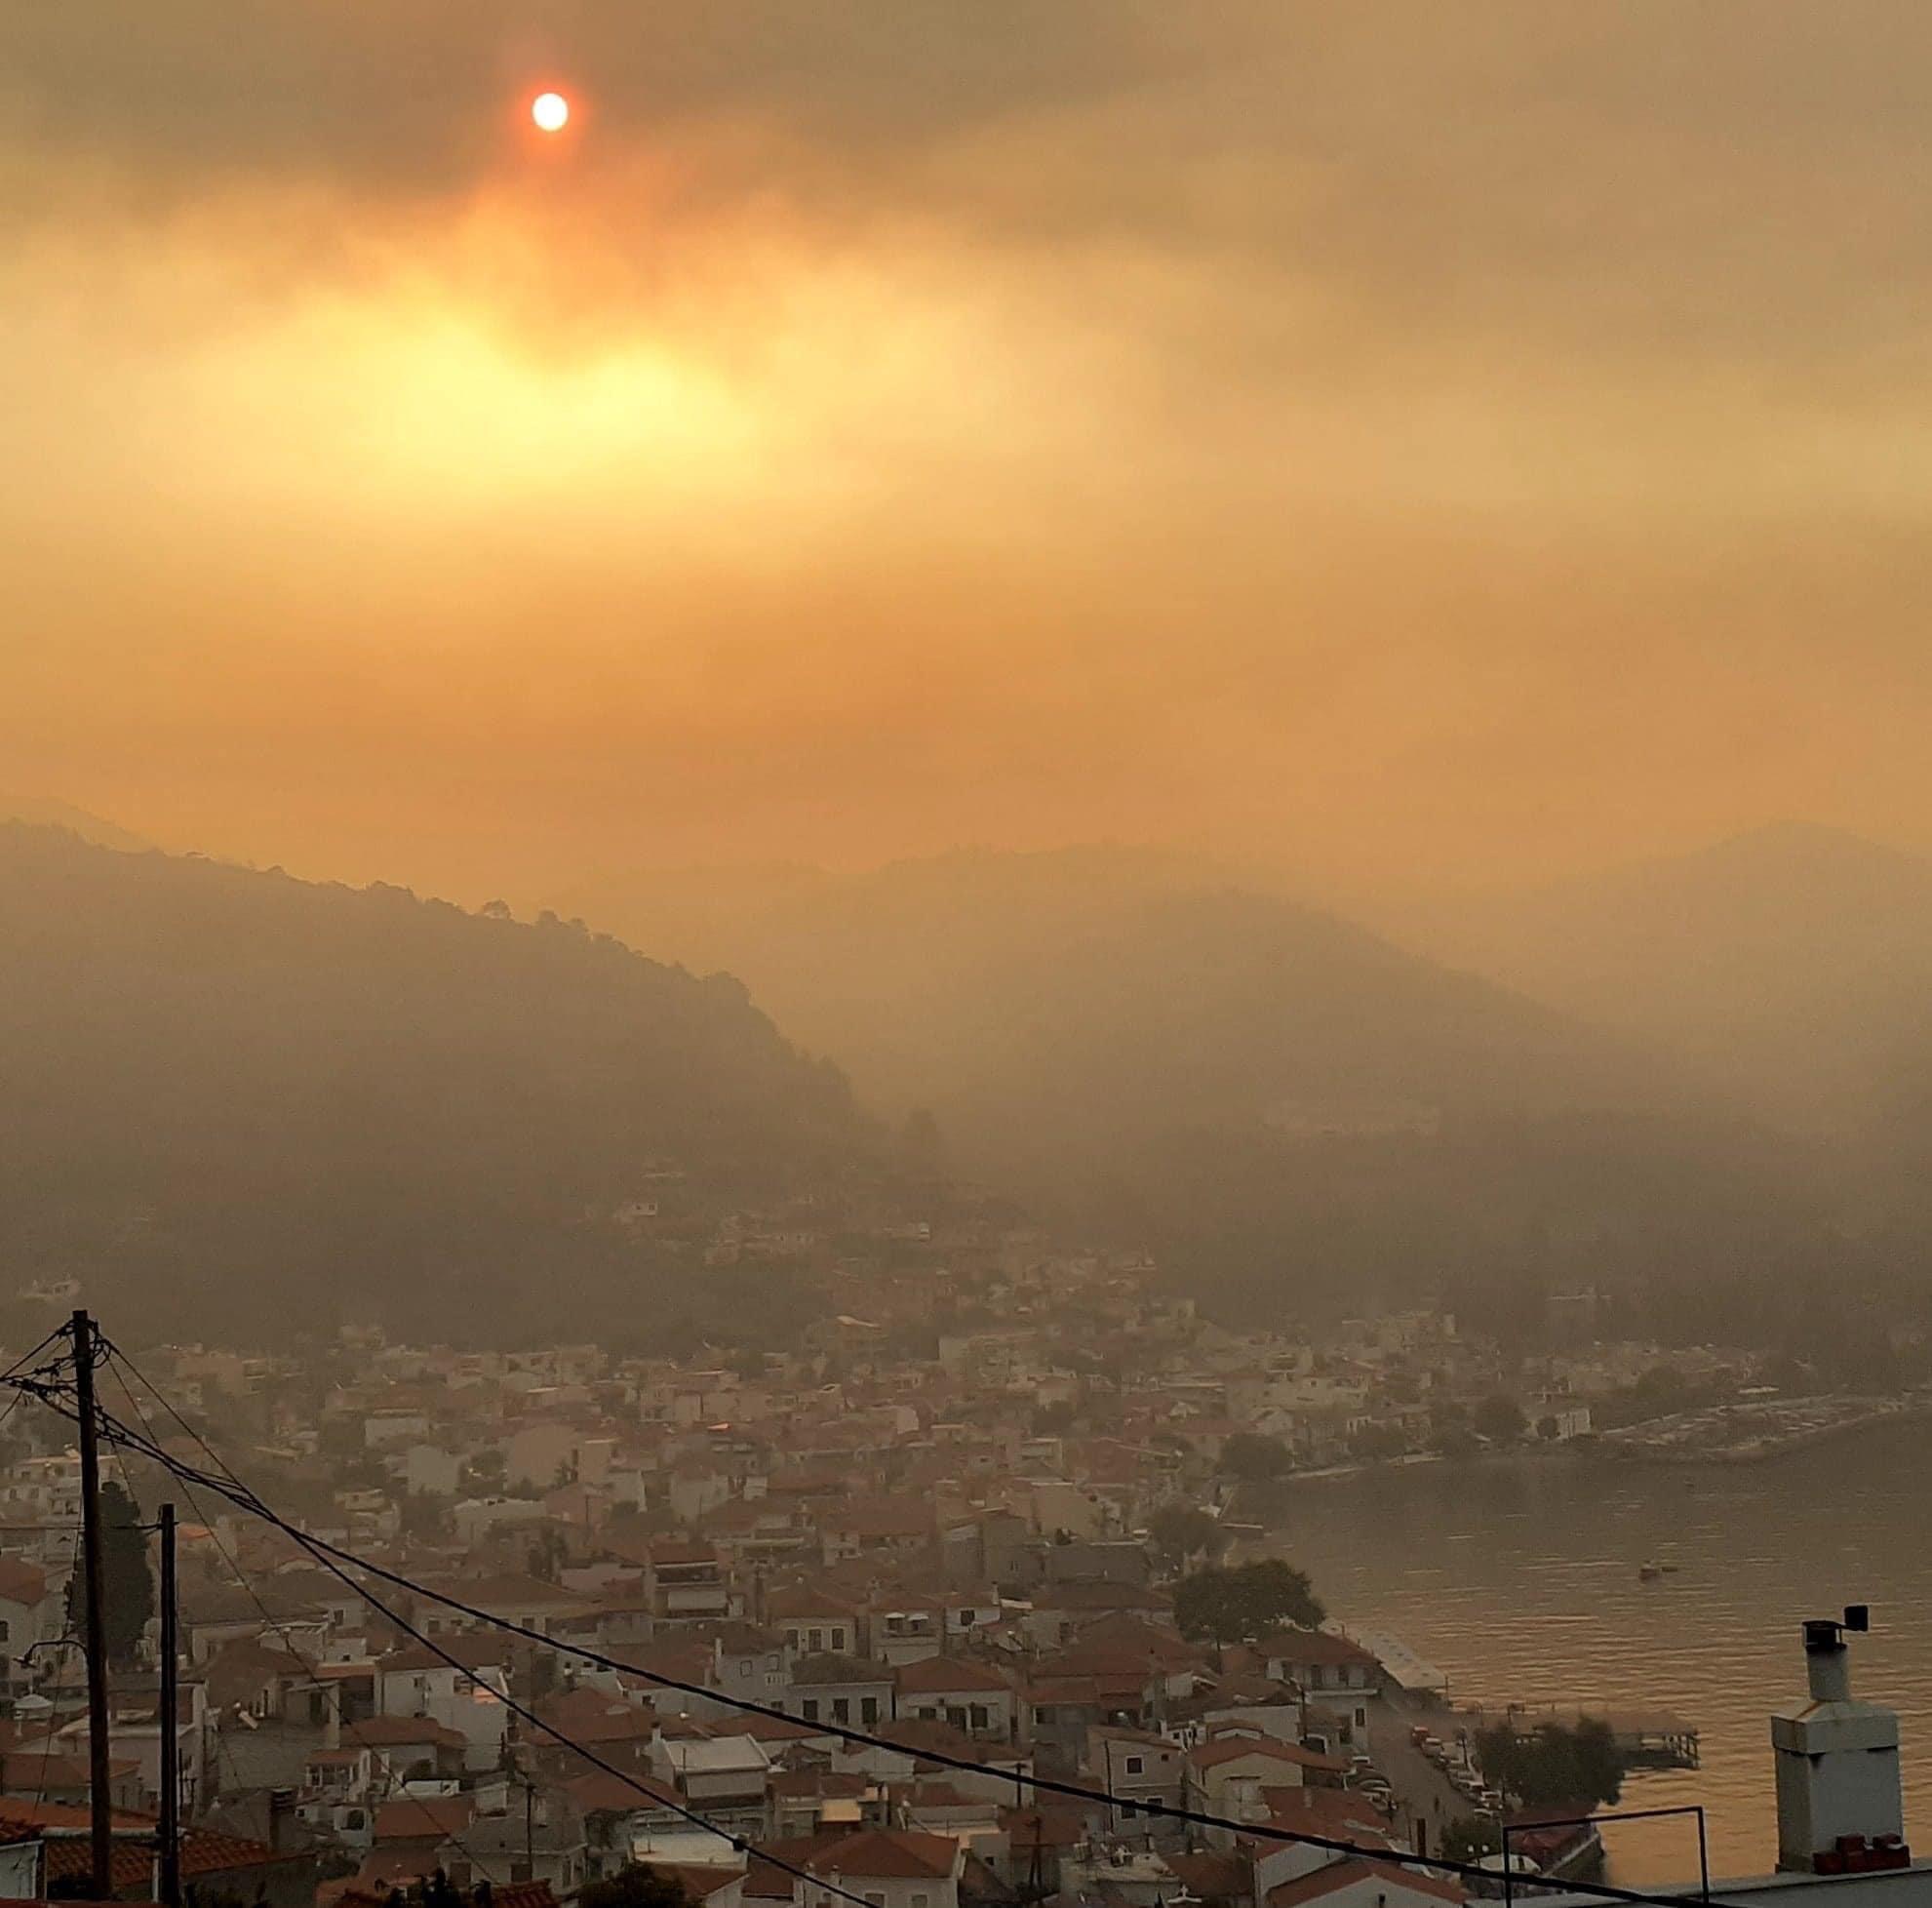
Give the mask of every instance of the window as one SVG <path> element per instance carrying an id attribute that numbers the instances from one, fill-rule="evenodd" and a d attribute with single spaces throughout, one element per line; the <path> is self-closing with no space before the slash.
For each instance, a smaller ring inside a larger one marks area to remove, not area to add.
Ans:
<path id="1" fill-rule="evenodd" d="M 873 1696 L 866 1696 L 861 1699 L 860 1711 L 861 1722 L 869 1727 L 879 1721 L 880 1709 L 879 1699 Z"/>
<path id="2" fill-rule="evenodd" d="M 846 1641 L 846 1629 L 842 1626 L 835 1626 L 830 1633 L 830 1649 L 835 1651 L 844 1651 L 847 1646 Z"/>
<path id="3" fill-rule="evenodd" d="M 813 1628 L 808 1633 L 808 1648 L 811 1652 L 821 1652 L 824 1648 L 824 1630 Z"/>
<path id="4" fill-rule="evenodd" d="M 752 1659 L 741 1659 L 739 1663 L 739 1673 L 741 1677 L 750 1677 L 754 1671 L 754 1664 Z"/>
<path id="5" fill-rule="evenodd" d="M 915 1892 L 910 1895 L 910 1908 L 929 1908 L 929 1895 L 925 1892 Z"/>
<path id="6" fill-rule="evenodd" d="M 803 1720 L 816 1723 L 819 1719 L 818 1715 L 819 1707 L 816 1699 L 805 1699 L 800 1707 Z"/>
<path id="7" fill-rule="evenodd" d="M 0 1643 L 11 1641 L 10 1622 L 6 1619 L 0 1619 Z"/>
<path id="8" fill-rule="evenodd" d="M 872 1905 L 872 1908 L 885 1908 L 886 1897 L 883 1892 L 867 1891 L 865 1895 L 865 1900 Z"/>
<path id="9" fill-rule="evenodd" d="M 1124 1767 L 1126 1774 L 1130 1776 L 1139 1776 L 1145 1772 L 1145 1758 L 1137 1755 L 1130 1755 L 1125 1758 Z"/>
<path id="10" fill-rule="evenodd" d="M 1055 1720 L 1055 1708 L 1051 1705 L 1036 1705 L 1034 1712 L 1036 1722 L 1043 1724 L 1052 1724 Z"/>
<path id="11" fill-rule="evenodd" d="M 832 1719 L 842 1725 L 849 1722 L 849 1698 L 838 1697 L 832 1700 Z"/>

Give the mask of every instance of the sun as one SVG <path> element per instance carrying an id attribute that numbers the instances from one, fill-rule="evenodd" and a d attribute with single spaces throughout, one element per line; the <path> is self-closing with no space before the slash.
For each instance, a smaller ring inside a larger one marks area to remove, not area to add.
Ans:
<path id="1" fill-rule="evenodd" d="M 562 95 L 553 91 L 546 91 L 535 98 L 531 108 L 531 116 L 536 127 L 547 134 L 561 132 L 569 122 L 571 110 L 569 102 Z"/>

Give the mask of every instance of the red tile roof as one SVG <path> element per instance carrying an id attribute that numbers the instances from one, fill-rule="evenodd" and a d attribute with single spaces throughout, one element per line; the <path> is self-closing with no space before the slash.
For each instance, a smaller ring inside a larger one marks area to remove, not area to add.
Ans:
<path id="1" fill-rule="evenodd" d="M 657 1726 L 653 1710 L 589 1689 L 580 1688 L 550 1698 L 536 1705 L 536 1714 L 545 1722 L 575 1741 L 597 1743 L 649 1741 Z"/>
<path id="2" fill-rule="evenodd" d="M 305 1859 L 301 1853 L 276 1855 L 265 1844 L 196 1827 L 183 1833 L 181 1853 L 182 1873 L 189 1879 L 264 1867 L 273 1863 Z M 89 1824 L 89 1810 L 84 1807 L 44 1803 L 11 1797 L 0 1800 L 0 1842 L 24 1840 L 47 1828 L 83 1829 Z M 112 1852 L 113 1881 L 117 1893 L 145 1888 L 151 1883 L 155 1849 L 145 1837 L 115 1840 Z M 64 1836 L 45 1844 L 46 1883 L 79 1880 L 89 1873 L 91 1854 L 85 1836 Z M 115 1827 L 155 1830 L 155 1817 L 128 1810 L 114 1810 Z"/>
<path id="3" fill-rule="evenodd" d="M 687 1901 L 701 1901 L 727 1888 L 739 1880 L 743 1870 L 734 1866 L 701 1864 L 653 1862 L 642 1864 L 654 1874 L 675 1879 L 683 1888 Z"/>
<path id="4" fill-rule="evenodd" d="M 1259 1756 L 1303 1768 L 1337 1772 L 1346 1767 L 1340 1760 L 1271 1737 L 1222 1735 L 1200 1744 L 1188 1751 L 1189 1765 L 1198 1769 L 1207 1769 L 1249 1756 Z"/>
<path id="5" fill-rule="evenodd" d="M 1250 1894 L 1253 1879 L 1251 1863 L 1238 1856 L 1215 1853 L 1175 1853 L 1163 1856 L 1167 1868 L 1181 1882 L 1186 1892 L 1203 1901 L 1219 1898 L 1241 1898 Z"/>
<path id="6" fill-rule="evenodd" d="M 948 1693 L 956 1691 L 1011 1692 L 1011 1681 L 995 1667 L 969 1657 L 934 1656 L 899 1666 L 895 1680 L 901 1694 Z"/>
<path id="7" fill-rule="evenodd" d="M 1272 1634 L 1252 1647 L 1263 1659 L 1281 1659 L 1292 1665 L 1377 1667 L 1377 1657 L 1347 1638 L 1325 1631 L 1291 1628 Z"/>
<path id="8" fill-rule="evenodd" d="M 466 1740 L 461 1733 L 427 1717 L 372 1716 L 358 1722 L 342 1724 L 340 1734 L 344 1747 L 379 1748 L 426 1744 L 461 1748 Z"/>
<path id="9" fill-rule="evenodd" d="M 37 1605 L 47 1597 L 49 1589 L 47 1576 L 40 1569 L 16 1557 L 0 1555 L 0 1599 L 31 1606 Z"/>
<path id="10" fill-rule="evenodd" d="M 848 1604 L 808 1585 L 771 1591 L 766 1600 L 767 1620 L 825 1618 L 854 1620 L 857 1612 L 857 1603 Z"/>
<path id="11" fill-rule="evenodd" d="M 841 1878 L 939 1879 L 953 1875 L 959 1855 L 959 1843 L 952 1837 L 899 1829 L 874 1829 L 833 1838 L 814 1852 L 806 1856 L 801 1864 L 815 1874 Z"/>
<path id="12" fill-rule="evenodd" d="M 868 1879 L 942 1879 L 954 1873 L 961 1847 L 953 1837 L 900 1829 L 874 1829 L 851 1832 L 833 1832 L 770 1843 L 751 1855 L 743 1892 L 751 1898 L 791 1898 L 794 1879 L 768 1857 L 775 1857 L 855 1888 Z"/>
<path id="13" fill-rule="evenodd" d="M 514 1640 L 494 1631 L 462 1631 L 437 1637 L 435 1651 L 423 1645 L 404 1646 L 382 1656 L 374 1667 L 385 1672 L 437 1670 L 450 1667 L 445 1654 L 468 1669 L 501 1668 L 508 1662 Z"/>
<path id="14" fill-rule="evenodd" d="M 1093 1830 L 1089 1816 L 1071 1807 L 1001 1809 L 998 1817 L 1000 1825 L 1007 1834 L 1015 1857 L 1028 1853 L 1037 1846 L 1044 1849 L 1070 1849 L 1085 1840 Z"/>
<path id="15" fill-rule="evenodd" d="M 583 1813 L 606 1812 L 626 1814 L 656 1807 L 670 1806 L 684 1801 L 675 1789 L 641 1772 L 628 1780 L 605 1770 L 594 1770 L 566 1782 L 565 1787 Z"/>
<path id="16" fill-rule="evenodd" d="M 1299 1908 L 1353 1886 L 1368 1883 L 1377 1886 L 1378 1895 L 1392 1885 L 1446 1904 L 1463 1904 L 1468 1898 L 1466 1891 L 1454 1883 L 1417 1868 L 1408 1868 L 1386 1862 L 1360 1859 L 1349 1859 L 1329 1864 L 1269 1889 L 1266 1899 L 1269 1908 Z"/>
<path id="17" fill-rule="evenodd" d="M 1281 1785 L 1263 1784 L 1260 1798 L 1269 1812 L 1270 1827 L 1332 1839 L 1386 1844 L 1390 1820 L 1361 1794 L 1339 1789 L 1305 1784 Z"/>

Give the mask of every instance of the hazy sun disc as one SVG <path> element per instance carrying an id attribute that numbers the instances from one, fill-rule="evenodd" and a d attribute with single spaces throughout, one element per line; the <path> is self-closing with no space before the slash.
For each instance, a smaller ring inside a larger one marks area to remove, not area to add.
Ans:
<path id="1" fill-rule="evenodd" d="M 567 125 L 570 115 L 570 104 L 563 96 L 555 92 L 544 92 L 533 100 L 531 110 L 532 119 L 538 129 L 548 133 L 558 133 Z"/>

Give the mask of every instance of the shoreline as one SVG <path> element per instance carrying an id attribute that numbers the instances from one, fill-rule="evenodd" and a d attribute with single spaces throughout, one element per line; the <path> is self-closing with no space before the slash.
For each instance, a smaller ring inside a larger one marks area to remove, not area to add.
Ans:
<path id="1" fill-rule="evenodd" d="M 1819 1421 L 1779 1426 L 1774 1415 L 1780 1407 L 1765 1407 L 1762 1415 L 1767 1427 L 1757 1438 L 1726 1444 L 1661 1442 L 1657 1434 L 1671 1425 L 1693 1429 L 1701 1420 L 1715 1428 L 1736 1424 L 1738 1408 L 1714 1408 L 1704 1412 L 1682 1413 L 1623 1428 L 1595 1442 L 1595 1453 L 1612 1461 L 1679 1466 L 1693 1464 L 1735 1466 L 1766 1462 L 1881 1425 L 1912 1423 L 1932 1412 L 1932 1401 L 1920 1396 L 1901 1396 L 1873 1402 Z"/>
<path id="2" fill-rule="evenodd" d="M 1251 1507 L 1263 1507 L 1279 1493 L 1304 1484 L 1333 1485 L 1428 1466 L 1446 1466 L 1452 1474 L 1503 1466 L 1560 1463 L 1582 1466 L 1656 1465 L 1680 1468 L 1709 1465 L 1727 1469 L 1768 1462 L 1875 1428 L 1909 1424 L 1932 1416 L 1932 1398 L 1915 1396 L 1873 1401 L 1869 1408 L 1824 1422 L 1772 1431 L 1744 1445 L 1657 1445 L 1630 1436 L 1675 1418 L 1648 1420 L 1611 1432 L 1556 1443 L 1531 1443 L 1454 1455 L 1437 1452 L 1409 1452 L 1387 1458 L 1360 1459 L 1289 1472 L 1268 1482 L 1240 1484 L 1229 1505 L 1230 1514 L 1245 1515 Z"/>

